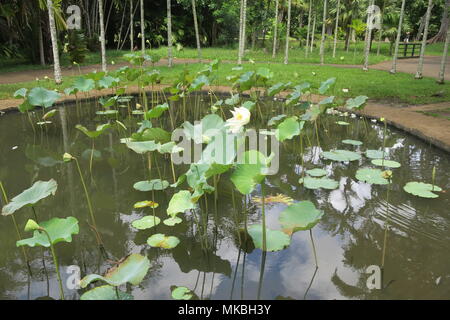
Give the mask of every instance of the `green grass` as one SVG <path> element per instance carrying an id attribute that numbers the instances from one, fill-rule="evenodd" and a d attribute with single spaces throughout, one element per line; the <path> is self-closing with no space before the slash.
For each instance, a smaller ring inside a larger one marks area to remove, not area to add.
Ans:
<path id="1" fill-rule="evenodd" d="M 268 64 L 255 63 L 255 65 L 249 64 L 244 65 L 244 71 L 252 70 L 262 67 L 269 67 L 275 75 L 271 83 L 291 81 L 295 84 L 307 81 L 311 83 L 314 88 L 318 88 L 321 82 L 333 77 L 337 78 L 336 86 L 327 94 L 344 99 L 361 95 L 365 95 L 374 100 L 413 104 L 421 104 L 446 101 L 450 101 L 450 86 L 443 86 L 436 83 L 435 79 L 427 78 L 420 80 L 415 80 L 413 75 L 400 73 L 392 75 L 387 72 L 374 70 L 367 72 L 357 69 L 343 68 L 328 66 L 300 65 Z M 58 88 L 61 92 L 64 88 L 71 86 L 76 77 L 66 77 L 63 84 L 57 87 L 51 80 L 34 81 L 23 83 L 0 85 L 0 99 L 12 98 L 13 92 L 23 87 L 30 89 L 36 86 L 41 86 L 50 89 Z M 194 74 L 204 67 L 200 64 L 191 64 L 187 65 L 176 65 L 172 68 L 164 67 L 158 67 L 164 77 L 163 84 L 171 84 L 176 81 L 180 72 L 187 68 Z M 232 70 L 235 64 L 221 64 L 218 71 L 215 75 L 214 85 L 231 86 L 230 82 L 226 80 L 227 76 L 237 72 Z M 342 92 L 343 88 L 350 89 L 349 93 Z"/>
<path id="2" fill-rule="evenodd" d="M 418 111 L 418 112 L 428 116 L 433 116 L 431 117 L 439 118 L 443 119 L 450 120 L 450 108 L 447 108 L 445 109 L 433 111 Z"/>

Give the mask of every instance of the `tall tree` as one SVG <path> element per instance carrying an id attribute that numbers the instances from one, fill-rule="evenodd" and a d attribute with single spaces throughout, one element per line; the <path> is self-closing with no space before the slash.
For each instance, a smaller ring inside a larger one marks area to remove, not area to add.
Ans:
<path id="1" fill-rule="evenodd" d="M 417 72 L 415 76 L 415 79 L 422 79 L 423 77 L 423 68 L 425 51 L 427 43 L 427 39 L 428 35 L 431 12 L 433 4 L 433 0 L 429 0 L 427 10 L 425 21 L 424 32 L 422 41 L 422 45 L 419 59 L 418 68 Z"/>
<path id="2" fill-rule="evenodd" d="M 133 4 L 133 0 L 130 0 L 130 48 L 132 52 L 134 49 L 134 19 Z"/>
<path id="3" fill-rule="evenodd" d="M 104 19 L 104 15 L 103 0 L 98 0 L 99 20 L 100 18 L 99 24 L 100 22 L 100 34 L 101 52 L 102 66 L 102 70 L 103 72 L 107 72 L 106 53 L 105 32 Z"/>
<path id="4" fill-rule="evenodd" d="M 400 13 L 398 29 L 397 30 L 397 36 L 395 45 L 395 49 L 393 59 L 392 69 L 390 71 L 391 74 L 395 74 L 397 69 L 397 64 L 399 48 L 399 44 L 401 39 L 402 30 L 403 22 L 404 17 L 406 0 L 402 0 L 402 4 Z"/>
<path id="5" fill-rule="evenodd" d="M 240 42 L 241 44 L 239 50 L 238 64 L 242 64 L 242 60 L 244 56 L 245 51 L 246 39 L 246 18 L 247 4 L 247 0 L 242 0 L 241 5 L 241 16 L 242 20 L 241 27 L 241 36 Z"/>
<path id="6" fill-rule="evenodd" d="M 286 42 L 285 53 L 284 64 L 288 64 L 289 54 L 289 41 L 290 37 L 291 19 L 291 10 L 292 0 L 288 0 L 288 12 L 286 34 Z"/>
<path id="7" fill-rule="evenodd" d="M 194 23 L 196 37 L 196 41 L 198 54 L 198 58 L 201 63 L 202 56 L 201 51 L 201 49 L 200 38 L 198 24 L 196 8 L 196 4 L 195 0 L 192 0 L 192 7 Z"/>
<path id="8" fill-rule="evenodd" d="M 53 1 L 51 0 L 47 0 L 47 6 L 49 18 L 49 25 L 51 38 L 53 55 L 54 69 L 54 75 L 56 84 L 58 84 L 62 83 L 62 78 L 60 65 L 58 48 L 56 26 L 54 16 L 54 8 Z"/>
<path id="9" fill-rule="evenodd" d="M 311 35 L 311 46 L 310 50 L 311 54 L 313 52 L 316 29 L 317 13 L 317 6 L 315 6 L 314 9 L 314 14 L 313 25 Z"/>
<path id="10" fill-rule="evenodd" d="M 243 14 L 244 4 L 244 0 L 240 0 L 240 7 L 239 26 L 239 37 L 238 42 L 239 40 L 238 49 L 238 63 L 239 65 L 242 64 L 242 58 L 241 54 L 242 42 L 243 22 Z"/>
<path id="11" fill-rule="evenodd" d="M 141 27 L 141 46 L 142 54 L 146 53 L 145 52 L 145 29 L 144 4 L 143 0 L 140 0 L 140 5 L 141 23 L 140 21 Z"/>
<path id="12" fill-rule="evenodd" d="M 307 31 L 307 35 L 305 49 L 305 55 L 306 59 L 308 57 L 309 49 L 309 44 L 311 27 L 312 13 L 312 0 L 310 0 L 309 5 L 308 23 Z"/>
<path id="13" fill-rule="evenodd" d="M 320 50 L 320 54 L 321 62 L 322 66 L 324 64 L 325 38 L 326 27 L 327 15 L 327 8 L 328 0 L 324 0 L 323 22 L 322 28 L 322 32 Z"/>
<path id="14" fill-rule="evenodd" d="M 438 32 L 434 37 L 429 40 L 429 43 L 444 42 L 446 41 L 447 34 L 450 23 L 449 9 L 450 5 L 450 0 L 446 0 L 442 16 L 440 28 Z"/>
<path id="15" fill-rule="evenodd" d="M 374 0 L 369 0 L 369 8 L 367 12 L 367 24 L 365 41 L 364 62 L 363 69 L 364 71 L 368 71 L 370 52 L 370 48 L 372 35 L 371 20 L 373 18 L 371 10 L 373 10 L 373 8 Z"/>
<path id="16" fill-rule="evenodd" d="M 173 44 L 172 39 L 172 24 L 171 5 L 171 0 L 167 0 L 167 19 L 168 39 L 168 66 L 171 67 L 173 66 Z"/>
<path id="17" fill-rule="evenodd" d="M 277 41 L 278 23 L 279 5 L 279 0 L 276 0 L 275 3 L 275 14 L 274 29 L 273 44 L 273 48 L 272 57 L 275 58 L 277 49 Z"/>
<path id="18" fill-rule="evenodd" d="M 334 44 L 333 47 L 333 58 L 337 57 L 336 56 L 336 52 L 338 33 L 339 26 L 340 10 L 340 0 L 338 0 L 337 5 L 336 19 L 335 26 Z"/>
<path id="19" fill-rule="evenodd" d="M 443 84 L 444 84 L 445 80 L 445 75 L 446 63 L 448 55 L 448 52 L 450 40 L 450 26 L 448 23 L 447 25 L 447 33 L 445 42 L 444 47 L 443 55 L 442 57 L 440 70 L 438 83 Z M 450 1 L 447 1 L 446 4 L 445 9 L 443 9 L 447 11 L 447 17 L 450 6 Z"/>
<path id="20" fill-rule="evenodd" d="M 43 35 L 41 23 L 41 14 L 39 8 L 38 20 L 38 24 L 37 22 L 38 30 L 38 35 L 39 47 L 40 61 L 41 65 L 45 65 L 45 57 L 44 48 Z"/>

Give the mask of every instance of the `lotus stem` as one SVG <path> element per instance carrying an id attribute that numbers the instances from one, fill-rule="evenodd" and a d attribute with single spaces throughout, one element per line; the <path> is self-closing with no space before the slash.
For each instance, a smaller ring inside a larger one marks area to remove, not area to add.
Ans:
<path id="1" fill-rule="evenodd" d="M 261 264 L 259 281 L 257 297 L 257 300 L 260 300 L 261 296 L 262 287 L 263 283 L 264 273 L 265 269 L 266 257 L 267 252 L 265 251 L 262 252 Z"/>
<path id="2" fill-rule="evenodd" d="M 434 166 L 433 165 L 432 176 L 432 191 L 434 191 L 435 185 L 436 168 L 435 166 Z"/>
<path id="3" fill-rule="evenodd" d="M 262 248 L 264 252 L 267 250 L 266 236 L 266 232 L 265 205 L 265 201 L 264 184 L 264 180 L 261 184 L 262 202 Z"/>
<path id="4" fill-rule="evenodd" d="M 311 241 L 314 254 L 314 256 L 316 267 L 317 268 L 319 267 L 318 264 L 316 250 L 314 241 L 312 231 L 312 229 L 309 230 L 310 233 L 310 237 Z"/>
<path id="5" fill-rule="evenodd" d="M 173 156 L 171 152 L 170 157 L 171 167 L 172 173 L 174 184 L 178 181 L 177 180 L 174 166 L 173 161 Z"/>
<path id="6" fill-rule="evenodd" d="M 60 296 L 61 300 L 65 300 L 64 293 L 63 289 L 62 282 L 59 269 L 59 265 L 54 247 L 51 239 L 48 233 L 44 228 L 40 228 L 39 230 L 44 232 L 46 235 L 48 239 L 50 246 L 53 259 L 54 262 L 57 275 L 58 282 L 59 284 Z"/>
<path id="7" fill-rule="evenodd" d="M 242 268 L 241 285 L 241 300 L 245 299 L 244 298 L 244 288 L 245 272 L 245 268 L 246 256 L 246 252 L 244 252 L 243 263 Z"/>
<path id="8" fill-rule="evenodd" d="M 92 146 L 90 158 L 90 168 L 89 166 L 91 175 L 92 176 L 93 159 L 94 155 L 95 145 L 95 141 L 96 140 L 92 139 Z"/>
<path id="9" fill-rule="evenodd" d="M 387 126 L 387 122 L 388 121 L 384 120 L 384 125 L 383 142 L 383 147 L 382 166 L 384 166 L 385 154 L 386 137 Z"/>

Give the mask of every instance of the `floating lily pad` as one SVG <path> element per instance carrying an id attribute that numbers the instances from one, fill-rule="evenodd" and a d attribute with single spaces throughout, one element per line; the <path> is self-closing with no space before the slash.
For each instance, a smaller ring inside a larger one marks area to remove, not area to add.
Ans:
<path id="1" fill-rule="evenodd" d="M 55 195 L 57 188 L 57 182 L 53 179 L 47 181 L 39 181 L 35 182 L 31 188 L 27 189 L 12 199 L 11 202 L 2 208 L 2 215 L 6 216 L 12 214 L 23 207 L 35 205 L 37 203 L 41 200 L 51 195 Z"/>
<path id="2" fill-rule="evenodd" d="M 383 151 L 381 150 L 366 150 L 366 152 L 365 153 L 368 158 L 373 159 L 379 159 L 384 158 L 382 157 L 386 155 L 386 152 L 383 156 Z"/>
<path id="3" fill-rule="evenodd" d="M 363 144 L 363 142 L 355 140 L 343 140 L 342 143 L 347 144 L 353 145 L 355 146 L 359 146 Z"/>
<path id="4" fill-rule="evenodd" d="M 147 243 L 149 245 L 152 247 L 157 247 L 167 249 L 171 249 L 176 247 L 180 242 L 180 241 L 177 237 L 173 236 L 167 236 L 163 234 L 155 234 L 148 238 Z"/>
<path id="5" fill-rule="evenodd" d="M 442 188 L 438 186 L 430 184 L 428 184 L 420 182 L 408 182 L 403 188 L 406 192 L 411 194 L 417 196 L 425 198 L 438 198 L 439 196 L 432 192 L 442 192 Z"/>
<path id="6" fill-rule="evenodd" d="M 303 201 L 291 205 L 284 210 L 280 215 L 279 221 L 283 228 L 293 230 L 293 232 L 297 231 L 308 230 L 312 229 L 315 225 L 319 223 L 324 213 L 324 212 L 317 209 L 312 202 L 308 201 Z"/>
<path id="7" fill-rule="evenodd" d="M 290 245 L 290 237 L 281 231 L 268 229 L 266 227 L 266 247 L 267 251 L 273 252 L 282 250 Z M 263 249 L 263 238 L 262 225 L 258 224 L 259 225 L 252 225 L 248 227 L 248 232 L 251 237 L 256 248 Z"/>
<path id="8" fill-rule="evenodd" d="M 92 300 L 96 301 L 103 300 L 133 300 L 134 298 L 132 295 L 121 291 L 120 290 L 116 292 L 116 289 L 112 286 L 108 285 L 104 285 L 92 289 L 86 292 L 80 296 L 80 300 Z"/>
<path id="9" fill-rule="evenodd" d="M 314 169 L 308 170 L 307 169 L 306 173 L 311 176 L 314 177 L 321 177 L 326 175 L 327 173 L 327 171 L 323 169 L 317 168 Z"/>
<path id="10" fill-rule="evenodd" d="M 178 217 L 173 217 L 169 218 L 163 221 L 164 224 L 168 226 L 173 226 L 178 224 L 182 222 L 182 219 Z"/>
<path id="11" fill-rule="evenodd" d="M 45 229 L 47 232 L 53 245 L 62 242 L 72 242 L 72 235 L 79 233 L 79 229 L 78 220 L 73 217 L 69 217 L 64 219 L 56 218 L 40 223 L 39 226 Z M 21 240 L 16 242 L 17 247 L 26 245 L 30 247 L 41 246 L 46 247 L 50 247 L 49 239 L 45 233 L 41 231 L 35 230 L 32 238 Z"/>
<path id="12" fill-rule="evenodd" d="M 371 184 L 384 185 L 390 184 L 388 180 L 382 177 L 382 171 L 378 169 L 366 168 L 362 168 L 364 169 L 359 169 L 356 173 L 356 178 L 360 181 Z"/>
<path id="13" fill-rule="evenodd" d="M 191 290 L 186 287 L 173 287 L 172 290 L 172 298 L 176 300 L 191 300 L 195 295 Z"/>
<path id="14" fill-rule="evenodd" d="M 159 191 L 164 190 L 169 187 L 169 182 L 165 180 L 155 179 L 154 180 L 146 181 L 141 181 L 134 184 L 133 188 L 139 191 L 141 191 L 145 192 L 155 190 L 155 191 Z"/>
<path id="15" fill-rule="evenodd" d="M 149 207 L 154 209 L 158 208 L 159 204 L 155 202 L 151 201 L 141 201 L 134 204 L 134 208 L 136 208 L 136 209 Z"/>
<path id="16" fill-rule="evenodd" d="M 372 163 L 373 164 L 377 166 L 381 166 L 389 168 L 400 168 L 401 166 L 402 165 L 398 162 L 389 160 L 378 159 L 376 159 L 371 161 Z"/>
<path id="17" fill-rule="evenodd" d="M 105 276 L 94 274 L 89 275 L 83 278 L 80 282 L 80 286 L 84 288 L 94 281 L 100 280 L 105 282 L 113 286 L 119 286 L 124 284 L 129 283 L 133 285 L 137 285 L 142 282 L 148 271 L 150 266 L 150 262 L 147 257 L 139 254 L 131 254 L 120 262 L 118 265 L 108 270 Z"/>
<path id="18" fill-rule="evenodd" d="M 175 194 L 173 196 L 169 203 L 168 209 L 167 210 L 167 214 L 172 217 L 174 217 L 179 213 L 183 213 L 188 210 L 193 209 L 195 208 L 195 204 L 192 201 L 190 192 L 186 190 L 182 190 Z"/>
<path id="19" fill-rule="evenodd" d="M 355 152 L 350 151 L 346 150 L 334 150 L 330 151 L 321 153 L 323 157 L 330 160 L 343 162 L 360 160 L 361 159 L 361 155 Z"/>
<path id="20" fill-rule="evenodd" d="M 303 183 L 304 187 L 308 189 L 314 189 L 312 190 L 324 188 L 325 189 L 333 190 L 338 188 L 340 184 L 336 181 L 332 179 L 326 178 L 320 178 L 306 177 L 303 179 L 302 177 L 299 181 L 299 183 Z"/>
<path id="21" fill-rule="evenodd" d="M 133 221 L 132 224 L 133 227 L 139 230 L 144 230 L 149 229 L 159 224 L 160 224 L 160 218 L 151 216 L 146 216 L 138 220 Z"/>

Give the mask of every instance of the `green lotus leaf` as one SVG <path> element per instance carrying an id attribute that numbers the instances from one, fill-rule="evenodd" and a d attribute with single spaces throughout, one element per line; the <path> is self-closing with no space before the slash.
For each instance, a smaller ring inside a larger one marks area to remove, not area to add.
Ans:
<path id="1" fill-rule="evenodd" d="M 112 127 L 112 125 L 108 123 L 104 124 L 98 125 L 95 131 L 91 131 L 89 130 L 85 127 L 79 124 L 74 127 L 84 133 L 87 136 L 92 139 L 94 139 L 98 137 L 103 134 L 106 130 Z"/>
<path id="2" fill-rule="evenodd" d="M 148 119 L 158 118 L 161 117 L 162 114 L 169 109 L 169 106 L 166 102 L 165 104 L 156 106 L 146 113 L 145 118 Z"/>
<path id="3" fill-rule="evenodd" d="M 69 217 L 64 219 L 58 218 L 53 218 L 50 220 L 41 223 L 38 225 L 46 230 L 50 238 L 52 246 L 60 242 L 72 242 L 72 235 L 79 233 L 79 229 L 78 220 L 73 217 Z M 50 247 L 49 240 L 47 236 L 44 231 L 35 230 L 32 238 L 21 240 L 16 242 L 17 247 L 26 245 L 30 247 L 41 246 L 46 247 Z"/>
<path id="4" fill-rule="evenodd" d="M 188 210 L 193 209 L 195 208 L 195 204 L 192 201 L 190 192 L 186 190 L 182 190 L 175 194 L 173 196 L 170 201 L 168 206 L 167 213 L 169 216 L 174 217 L 179 213 L 183 213 Z"/>
<path id="5" fill-rule="evenodd" d="M 363 144 L 363 142 L 355 140 L 343 140 L 342 143 L 356 146 L 359 146 Z"/>
<path id="6" fill-rule="evenodd" d="M 105 300 L 133 300 L 134 298 L 132 295 L 121 291 L 117 291 L 113 286 L 108 285 L 104 285 L 92 289 L 86 292 L 80 296 L 80 300 L 91 300 L 96 301 Z"/>
<path id="7" fill-rule="evenodd" d="M 293 232 L 307 230 L 311 229 L 318 224 L 324 214 L 324 212 L 317 209 L 312 202 L 308 201 L 303 201 L 291 205 L 281 212 L 279 220 L 280 224 L 286 229 L 292 230 Z"/>
<path id="8" fill-rule="evenodd" d="M 266 251 L 272 252 L 279 251 L 284 249 L 290 245 L 290 237 L 286 234 L 281 231 L 268 229 L 266 227 Z M 263 238 L 262 225 L 258 224 L 259 225 L 252 225 L 248 227 L 248 232 L 251 237 L 256 248 L 263 249 Z"/>
<path id="9" fill-rule="evenodd" d="M 247 101 L 243 103 L 242 106 L 243 107 L 251 111 L 252 111 L 256 104 L 255 102 L 251 101 Z"/>
<path id="10" fill-rule="evenodd" d="M 32 187 L 23 191 L 23 192 L 12 199 L 11 202 L 2 208 L 2 215 L 5 216 L 12 214 L 23 207 L 35 205 L 37 203 L 41 200 L 51 195 L 55 195 L 57 188 L 57 182 L 53 179 L 47 181 L 38 181 L 34 183 Z"/>
<path id="11" fill-rule="evenodd" d="M 180 241 L 177 237 L 173 236 L 167 236 L 163 234 L 155 234 L 148 238 L 147 243 L 149 245 L 152 247 L 156 247 L 166 249 L 171 249 L 176 247 L 180 242 Z"/>
<path id="12" fill-rule="evenodd" d="M 60 94 L 52 90 L 48 90 L 44 88 L 38 87 L 32 89 L 31 90 L 28 95 L 28 102 L 33 106 L 39 106 L 45 108 L 51 107 L 60 97 Z"/>
<path id="13" fill-rule="evenodd" d="M 13 95 L 14 98 L 16 99 L 25 98 L 27 94 L 28 90 L 29 89 L 23 88 L 16 90 Z"/>
<path id="14" fill-rule="evenodd" d="M 329 97 L 328 97 L 324 99 L 319 102 L 319 105 L 325 105 L 332 104 L 334 102 L 335 96 L 331 96 Z"/>
<path id="15" fill-rule="evenodd" d="M 285 104 L 287 105 L 285 106 L 292 106 L 298 103 L 298 102 L 302 95 L 302 93 L 298 91 L 294 91 L 287 96 Z"/>
<path id="16" fill-rule="evenodd" d="M 54 109 L 44 114 L 44 117 L 43 115 L 42 120 L 46 120 L 53 117 L 57 112 L 57 109 Z"/>
<path id="17" fill-rule="evenodd" d="M 74 85 L 73 87 L 77 89 L 81 92 L 88 92 L 94 89 L 95 87 L 95 82 L 93 79 L 89 79 L 82 77 L 75 79 Z"/>
<path id="18" fill-rule="evenodd" d="M 211 114 L 206 116 L 197 124 L 193 125 L 187 121 L 183 125 L 184 132 L 187 139 L 191 139 L 195 141 L 195 143 L 209 143 L 213 137 L 217 135 L 224 128 L 225 124 L 222 118 L 215 114 Z"/>
<path id="19" fill-rule="evenodd" d="M 366 168 L 362 168 L 364 169 L 359 169 L 356 173 L 356 178 L 360 181 L 365 182 L 370 184 L 385 185 L 389 184 L 388 180 L 382 177 L 382 171 L 378 169 Z"/>
<path id="20" fill-rule="evenodd" d="M 270 160 L 266 158 L 263 154 L 258 151 L 251 150 L 244 153 L 244 164 L 238 164 L 230 179 L 238 190 L 240 192 L 243 194 L 250 194 L 254 189 L 256 185 L 262 182 L 266 174 L 267 167 Z"/>
<path id="21" fill-rule="evenodd" d="M 268 89 L 268 96 L 272 97 L 278 94 L 282 91 L 286 89 L 292 85 L 292 82 L 284 83 L 279 82 Z"/>
<path id="22" fill-rule="evenodd" d="M 373 165 L 380 166 L 390 168 L 400 168 L 401 166 L 402 165 L 398 162 L 390 160 L 376 159 L 371 161 Z"/>
<path id="23" fill-rule="evenodd" d="M 323 152 L 322 155 L 325 158 L 330 160 L 343 162 L 360 160 L 361 159 L 361 155 L 355 152 L 350 151 L 346 150 L 334 150 L 327 152 Z"/>
<path id="24" fill-rule="evenodd" d="M 18 110 L 22 113 L 26 113 L 25 112 L 33 110 L 35 107 L 29 103 L 28 99 L 23 102 L 23 103 L 18 106 Z"/>
<path id="25" fill-rule="evenodd" d="M 292 139 L 293 137 L 298 136 L 303 128 L 304 124 L 304 121 L 299 122 L 297 118 L 298 117 L 291 117 L 286 119 L 278 125 L 277 130 L 276 137 L 279 141 L 283 142 L 283 141 Z"/>
<path id="26" fill-rule="evenodd" d="M 362 109 L 366 103 L 368 99 L 368 97 L 366 96 L 359 96 L 355 98 L 351 98 L 347 100 L 345 107 L 350 110 L 355 109 Z"/>
<path id="27" fill-rule="evenodd" d="M 204 75 L 200 75 L 193 81 L 189 89 L 190 92 L 200 90 L 205 86 L 210 84 L 209 78 L 208 77 Z"/>
<path id="28" fill-rule="evenodd" d="M 160 218 L 151 216 L 146 216 L 138 220 L 133 221 L 132 224 L 133 227 L 139 230 L 144 230 L 149 229 L 159 224 L 160 224 Z"/>
<path id="29" fill-rule="evenodd" d="M 195 295 L 191 290 L 186 287 L 176 287 L 175 285 L 173 289 L 172 287 L 172 298 L 176 300 L 191 300 Z"/>
<path id="30" fill-rule="evenodd" d="M 319 89 L 319 93 L 321 94 L 325 94 L 336 81 L 336 78 L 331 78 L 321 83 L 321 85 Z"/>
<path id="31" fill-rule="evenodd" d="M 278 122 L 287 117 L 286 116 L 285 114 L 284 114 L 282 114 L 271 118 L 268 122 L 268 126 L 272 126 L 276 124 Z"/>
<path id="32" fill-rule="evenodd" d="M 327 171 L 323 169 L 319 168 L 314 168 L 316 169 L 307 170 L 306 173 L 311 176 L 314 177 L 321 177 L 326 175 L 327 173 Z"/>
<path id="33" fill-rule="evenodd" d="M 121 79 L 109 76 L 105 76 L 99 80 L 98 81 L 98 87 L 101 88 L 111 88 L 112 86 L 116 86 L 119 84 L 120 80 Z"/>
<path id="34" fill-rule="evenodd" d="M 438 186 L 430 184 L 428 184 L 420 182 L 408 182 L 403 188 L 406 192 L 419 197 L 428 198 L 438 198 L 439 196 L 432 192 L 442 192 L 442 188 Z"/>
<path id="35" fill-rule="evenodd" d="M 165 180 L 155 179 L 154 180 L 148 181 L 141 181 L 134 184 L 133 188 L 139 191 L 141 191 L 145 192 L 155 190 L 155 191 L 159 191 L 164 190 L 169 187 L 169 182 Z"/>
<path id="36" fill-rule="evenodd" d="M 256 71 L 257 76 L 258 76 L 264 79 L 265 80 L 271 80 L 269 79 L 273 78 L 274 74 L 270 69 L 266 68 L 258 68 L 257 73 Z"/>
<path id="37" fill-rule="evenodd" d="M 365 153 L 368 158 L 373 159 L 379 159 L 383 158 L 383 151 L 381 150 L 366 150 L 366 152 Z M 386 156 L 386 153 L 385 154 Z"/>
<path id="38" fill-rule="evenodd" d="M 138 254 L 131 254 L 120 262 L 118 265 L 108 270 L 106 274 L 103 276 L 95 274 L 92 274 L 85 277 L 80 281 L 80 286 L 84 288 L 94 281 L 102 281 L 108 284 L 116 287 L 124 284 L 129 283 L 133 285 L 137 285 L 142 282 L 148 271 L 150 266 L 150 262 L 148 258 L 142 255 Z"/>
<path id="39" fill-rule="evenodd" d="M 144 154 L 148 152 L 152 152 L 158 150 L 162 144 L 156 143 L 153 141 L 132 141 L 129 139 L 123 139 L 122 142 L 125 142 L 126 146 L 130 149 L 139 154 Z"/>
<path id="40" fill-rule="evenodd" d="M 169 218 L 164 220 L 163 223 L 168 226 L 174 226 L 182 222 L 182 219 L 178 217 L 171 217 Z"/>
<path id="41" fill-rule="evenodd" d="M 298 183 L 303 183 L 303 184 L 305 188 L 314 190 L 317 189 L 322 189 L 320 188 L 331 190 L 337 189 L 339 187 L 339 183 L 336 181 L 332 179 L 326 178 L 322 178 L 304 177 L 306 178 L 301 178 Z"/>
<path id="42" fill-rule="evenodd" d="M 240 100 L 240 98 L 239 94 L 234 94 L 236 95 L 233 95 L 229 98 L 225 100 L 225 104 L 232 106 L 234 106 L 238 104 Z"/>

